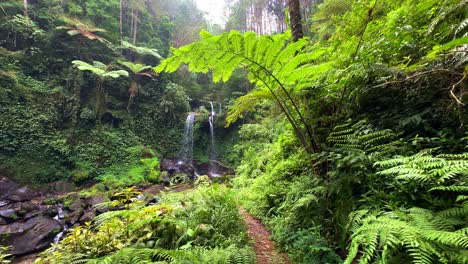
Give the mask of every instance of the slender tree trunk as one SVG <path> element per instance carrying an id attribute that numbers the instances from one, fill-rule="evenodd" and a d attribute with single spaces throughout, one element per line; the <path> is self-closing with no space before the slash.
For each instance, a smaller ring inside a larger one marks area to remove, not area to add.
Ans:
<path id="1" fill-rule="evenodd" d="M 120 43 L 121 51 L 122 53 L 123 39 L 123 0 L 120 0 L 120 14 L 119 18 L 120 34 Z"/>
<path id="2" fill-rule="evenodd" d="M 133 44 L 136 44 L 137 35 L 138 25 L 138 10 L 136 10 L 135 13 L 134 24 L 133 39 Z"/>
<path id="3" fill-rule="evenodd" d="M 24 15 L 27 16 L 28 16 L 28 0 L 23 0 L 24 10 Z"/>
<path id="4" fill-rule="evenodd" d="M 130 32 L 130 38 L 134 37 L 133 36 L 134 24 L 134 10 L 132 7 L 131 12 L 131 17 Z"/>
<path id="5" fill-rule="evenodd" d="M 288 0 L 290 22 L 292 33 L 293 39 L 296 41 L 304 36 L 301 18 L 300 5 L 300 4 L 299 0 Z"/>

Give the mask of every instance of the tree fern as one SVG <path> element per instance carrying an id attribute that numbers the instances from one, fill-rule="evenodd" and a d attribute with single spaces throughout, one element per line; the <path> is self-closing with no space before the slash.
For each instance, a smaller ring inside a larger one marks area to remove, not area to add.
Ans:
<path id="1" fill-rule="evenodd" d="M 254 32 L 240 33 L 235 31 L 215 36 L 205 31 L 201 31 L 201 41 L 174 50 L 172 56 L 161 63 L 162 64 L 154 69 L 159 72 L 174 72 L 182 64 L 187 64 L 190 71 L 206 73 L 211 70 L 213 74 L 213 81 L 228 81 L 235 69 L 244 68 L 248 70 L 248 76 L 250 81 L 256 84 L 256 89 L 267 91 L 272 95 L 269 99 L 273 99 L 278 105 L 286 116 L 305 148 L 309 151 L 318 151 L 318 146 L 313 129 L 306 123 L 294 97 L 294 91 L 307 87 L 311 87 L 318 75 L 330 69 L 331 64 L 313 65 L 314 61 L 321 55 L 322 51 L 306 52 L 304 48 L 308 42 L 305 38 L 293 43 L 289 42 L 291 36 L 290 32 L 271 36 L 257 36 Z M 230 110 L 228 122 L 233 123 L 244 111 L 252 110 L 251 104 L 246 104 L 238 102 L 237 107 L 246 105 L 250 107 Z M 249 99 L 249 97 L 239 97 L 238 101 Z"/>
<path id="2" fill-rule="evenodd" d="M 77 67 L 80 71 L 89 71 L 98 77 L 96 88 L 96 95 L 95 110 L 98 117 L 100 117 L 101 108 L 105 105 L 105 94 L 103 90 L 103 84 L 106 79 L 115 78 L 122 76 L 128 77 L 129 75 L 127 71 L 123 70 L 109 70 L 109 66 L 106 65 L 98 61 L 94 61 L 92 65 L 83 61 L 77 60 L 72 61 L 73 65 Z"/>
<path id="3" fill-rule="evenodd" d="M 130 70 L 131 79 L 132 79 L 131 83 L 128 89 L 129 96 L 129 100 L 127 106 L 127 110 L 129 111 L 131 103 L 133 99 L 136 95 L 138 92 L 138 81 L 140 77 L 144 76 L 151 77 L 151 72 L 147 71 L 152 68 L 152 66 L 135 63 L 127 61 L 118 60 L 118 63 L 123 66 L 129 70 Z"/>
<path id="4" fill-rule="evenodd" d="M 149 48 L 136 46 L 126 41 L 122 41 L 122 47 L 123 49 L 127 49 L 138 54 L 145 55 L 149 55 L 155 57 L 159 59 L 163 59 L 162 58 L 158 52 L 158 50 L 156 49 Z"/>

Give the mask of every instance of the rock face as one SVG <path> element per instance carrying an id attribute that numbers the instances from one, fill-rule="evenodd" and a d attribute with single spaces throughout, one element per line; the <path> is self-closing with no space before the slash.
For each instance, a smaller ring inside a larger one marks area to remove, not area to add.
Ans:
<path id="1" fill-rule="evenodd" d="M 107 211 L 109 208 L 101 206 L 95 206 L 110 200 L 107 196 L 100 194 L 84 197 L 78 193 L 67 193 L 74 189 L 73 186 L 63 182 L 52 183 L 47 190 L 38 191 L 26 186 L 22 186 L 7 178 L 0 175 L 0 245 L 12 246 L 8 253 L 18 256 L 29 254 L 42 250 L 48 247 L 53 243 L 55 238 L 59 239 L 63 234 L 62 230 L 69 226 L 82 224 L 93 220 L 97 214 Z"/>
<path id="2" fill-rule="evenodd" d="M 34 252 L 48 247 L 53 240 L 54 236 L 59 233 L 62 228 L 58 221 L 48 216 L 38 216 L 28 220 L 25 222 L 18 222 L 8 225 L 0 226 L 0 233 L 4 238 L 3 244 L 4 243 L 12 246 L 11 254 L 18 255 L 22 255 Z"/>
<path id="3" fill-rule="evenodd" d="M 30 200 L 34 197 L 37 196 L 37 192 L 36 192 L 28 187 L 22 187 L 16 183 L 5 177 L 1 177 L 0 180 L 0 198 L 5 199 L 10 201 L 19 202 Z"/>
<path id="4" fill-rule="evenodd" d="M 197 164 L 197 172 L 201 175 L 207 175 L 211 177 L 215 177 L 227 175 L 231 175 L 235 174 L 234 170 L 233 169 L 218 161 L 214 160 L 212 160 L 210 164 L 210 162 L 205 163 Z M 212 169 L 213 165 L 215 166 L 215 170 Z"/>
<path id="5" fill-rule="evenodd" d="M 170 159 L 162 159 L 160 167 L 161 171 L 167 171 L 169 174 L 169 176 L 174 176 L 172 175 L 183 173 L 193 177 L 195 170 L 195 169 L 192 165 L 181 161 Z"/>

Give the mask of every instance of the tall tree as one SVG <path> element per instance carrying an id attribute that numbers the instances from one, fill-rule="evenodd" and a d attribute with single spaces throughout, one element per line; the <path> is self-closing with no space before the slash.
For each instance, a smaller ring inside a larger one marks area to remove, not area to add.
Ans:
<path id="1" fill-rule="evenodd" d="M 27 16 L 28 16 L 28 0 L 23 0 L 24 10 L 24 15 Z"/>
<path id="2" fill-rule="evenodd" d="M 302 24 L 301 14 L 300 5 L 300 1 L 298 0 L 288 0 L 290 22 L 292 34 L 294 41 L 296 41 L 304 36 Z"/>
<path id="3" fill-rule="evenodd" d="M 119 3 L 120 10 L 119 11 L 119 19 L 120 41 L 120 46 L 122 49 L 123 41 L 123 0 L 120 0 Z"/>

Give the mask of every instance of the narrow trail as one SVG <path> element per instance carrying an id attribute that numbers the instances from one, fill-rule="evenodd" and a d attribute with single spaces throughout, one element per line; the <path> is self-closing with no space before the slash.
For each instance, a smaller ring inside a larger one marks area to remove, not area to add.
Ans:
<path id="1" fill-rule="evenodd" d="M 247 226 L 248 231 L 247 232 L 250 239 L 254 241 L 254 250 L 256 255 L 257 263 L 260 264 L 291 264 L 287 256 L 287 255 L 278 253 L 276 250 L 276 244 L 270 238 L 270 233 L 260 220 L 256 219 L 243 208 L 239 207 L 241 213 Z"/>

